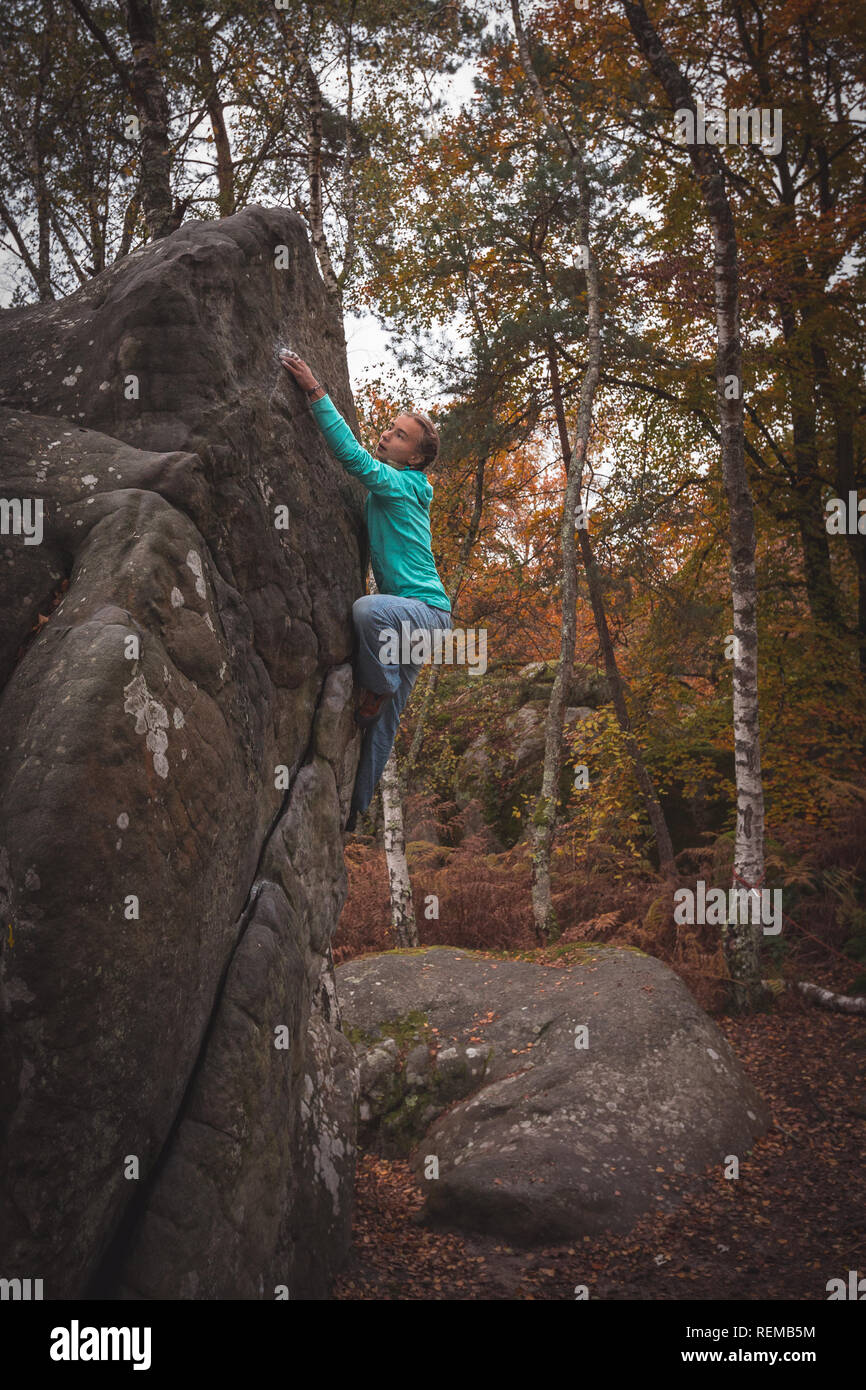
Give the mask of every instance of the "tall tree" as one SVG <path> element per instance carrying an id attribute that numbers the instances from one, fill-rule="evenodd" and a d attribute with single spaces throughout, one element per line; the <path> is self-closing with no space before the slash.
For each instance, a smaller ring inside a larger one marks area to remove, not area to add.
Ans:
<path id="1" fill-rule="evenodd" d="M 577 194 L 577 237 L 586 274 L 587 327 L 586 365 L 581 386 L 573 447 L 569 444 L 561 384 L 552 333 L 545 336 L 556 415 L 566 472 L 566 482 L 561 531 L 562 568 L 562 629 L 559 661 L 547 713 L 542 788 L 533 813 L 532 896 L 536 934 L 541 941 L 548 940 L 557 927 L 551 896 L 550 856 L 555 828 L 562 752 L 563 716 L 575 649 L 575 523 L 577 519 L 581 553 L 608 676 L 611 681 L 617 715 L 626 733 L 627 742 L 655 834 L 662 866 L 673 867 L 673 849 L 659 801 L 631 730 L 623 690 L 607 623 L 601 586 L 581 505 L 580 485 L 592 427 L 593 405 L 601 374 L 602 343 L 599 272 L 591 236 L 591 196 L 582 144 L 553 119 L 532 62 L 517 0 L 510 0 L 521 65 L 535 103 L 547 129 L 574 165 Z"/>
<path id="2" fill-rule="evenodd" d="M 760 752 L 758 683 L 758 607 L 755 565 L 755 529 L 752 497 L 745 468 L 742 352 L 740 322 L 738 254 L 734 216 L 727 192 L 723 166 L 715 146 L 698 141 L 697 110 L 691 86 L 667 51 L 640 0 L 623 0 L 624 10 L 641 52 L 664 91 L 673 112 L 690 112 L 694 123 L 687 149 L 713 232 L 715 256 L 715 292 L 717 337 L 716 388 L 721 436 L 722 468 L 729 509 L 734 641 L 733 656 L 733 709 L 737 795 L 737 822 L 733 868 L 737 884 L 756 891 L 764 879 L 764 807 Z M 746 1011 L 756 1006 L 763 995 L 758 957 L 759 927 L 750 922 L 729 922 L 723 936 L 735 1007 Z"/>
<path id="3" fill-rule="evenodd" d="M 140 153 L 140 173 L 137 195 L 141 205 L 148 239 L 155 240 L 169 234 L 179 226 L 187 204 L 180 200 L 173 204 L 171 186 L 172 156 L 169 132 L 169 110 L 163 62 L 159 49 L 156 18 L 151 0 L 123 0 L 126 34 L 131 50 L 131 62 L 123 58 L 107 32 L 98 21 L 88 0 L 68 0 L 89 32 L 104 51 L 133 109 L 132 140 L 138 144 Z"/>

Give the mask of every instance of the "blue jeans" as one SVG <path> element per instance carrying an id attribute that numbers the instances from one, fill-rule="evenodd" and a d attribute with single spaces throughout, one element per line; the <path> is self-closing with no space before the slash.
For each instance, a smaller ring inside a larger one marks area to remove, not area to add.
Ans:
<path id="1" fill-rule="evenodd" d="M 392 692 L 392 698 L 386 701 L 377 720 L 365 730 L 349 816 L 365 811 L 369 805 L 393 746 L 400 717 L 423 664 L 419 662 L 400 664 L 399 657 L 403 655 L 401 622 L 407 622 L 410 634 L 407 648 L 411 647 L 411 633 L 420 629 L 453 628 L 451 614 L 417 599 L 377 593 L 360 597 L 353 603 L 353 616 L 358 642 L 355 678 L 357 685 L 375 693 Z M 391 629 L 396 635 L 397 652 L 383 654 L 398 656 L 397 662 L 380 660 L 384 629 Z"/>

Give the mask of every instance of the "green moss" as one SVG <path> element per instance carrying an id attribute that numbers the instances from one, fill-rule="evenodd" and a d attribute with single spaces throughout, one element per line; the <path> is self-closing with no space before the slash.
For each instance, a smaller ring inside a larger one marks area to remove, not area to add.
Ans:
<path id="1" fill-rule="evenodd" d="M 378 1142 L 387 1157 L 407 1157 L 426 1132 L 431 1121 L 429 1110 L 440 1115 L 451 1102 L 467 1094 L 468 1064 L 464 1062 L 445 1076 L 435 1070 L 431 1072 L 429 1084 L 420 1089 L 407 1091 L 405 1085 L 405 1073 L 399 1072 L 395 1079 L 396 1084 L 389 1091 L 381 1111 L 378 1123 Z M 487 1054 L 487 1066 L 494 1054 L 492 1046 Z"/>
<path id="2" fill-rule="evenodd" d="M 551 944 L 546 947 L 528 948 L 524 950 L 512 950 L 500 948 L 465 953 L 488 958 L 499 959 L 521 960 L 528 963 L 557 961 L 566 964 L 580 964 L 588 956 L 593 956 L 602 951 L 629 951 L 643 958 L 648 954 L 635 946 L 590 941 Z"/>
<path id="3" fill-rule="evenodd" d="M 371 1046 L 387 1037 L 393 1038 L 401 1054 L 411 1044 L 428 1040 L 430 1033 L 429 1017 L 423 1011 L 413 1010 L 402 1016 L 380 1022 L 374 1030 L 365 1030 L 348 1025 L 344 1027 L 344 1034 L 353 1045 Z"/>
<path id="4" fill-rule="evenodd" d="M 398 948 L 385 952 L 369 953 L 373 955 L 420 955 L 436 950 L 459 951 L 461 955 L 476 958 L 523 960 L 528 962 L 558 960 L 568 963 L 580 963 L 586 955 L 604 951 L 628 951 L 645 958 L 647 953 L 632 945 L 597 941 L 579 941 L 518 950 L 501 948 L 479 949 L 442 944 L 409 948 Z M 369 1041 L 375 1041 L 377 1035 L 373 1035 Z"/>
<path id="5" fill-rule="evenodd" d="M 569 962 L 573 961 L 579 962 L 589 953 L 593 954 L 601 950 L 629 951 L 643 957 L 647 954 L 635 946 L 617 944 L 613 947 L 610 943 L 594 942 L 576 942 L 553 945 L 546 950 L 546 957 Z"/>
<path id="6" fill-rule="evenodd" d="M 351 1042 L 353 1046 L 366 1045 L 372 1041 L 366 1033 L 361 1029 L 344 1023 L 343 1029 L 344 1036 Z"/>
<path id="7" fill-rule="evenodd" d="M 460 949 L 448 945 L 440 944 L 435 945 L 408 948 L 395 948 L 385 951 L 380 951 L 365 953 L 353 959 L 369 959 L 380 956 L 401 955 L 417 955 L 432 950 L 440 949 L 445 950 Z"/>

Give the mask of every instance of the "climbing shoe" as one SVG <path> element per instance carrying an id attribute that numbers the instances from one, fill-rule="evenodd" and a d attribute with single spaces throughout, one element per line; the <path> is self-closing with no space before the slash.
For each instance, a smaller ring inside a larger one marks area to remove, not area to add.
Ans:
<path id="1" fill-rule="evenodd" d="M 378 718 L 386 701 L 392 697 L 389 691 L 380 694 L 360 688 L 356 693 L 355 706 L 355 721 L 358 727 L 364 729 L 373 724 Z"/>

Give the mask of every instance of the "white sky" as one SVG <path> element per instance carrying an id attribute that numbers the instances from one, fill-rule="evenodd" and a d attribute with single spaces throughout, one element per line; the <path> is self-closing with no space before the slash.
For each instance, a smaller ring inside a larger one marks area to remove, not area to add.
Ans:
<path id="1" fill-rule="evenodd" d="M 416 407 L 426 410 L 431 402 L 428 396 L 431 387 L 423 378 L 412 374 L 408 368 L 398 368 L 393 336 L 382 328 L 376 318 L 370 314 L 348 314 L 344 315 L 349 379 L 354 393 L 369 379 L 385 376 L 389 368 L 398 371 L 407 381 Z M 465 63 L 455 74 L 442 76 L 430 83 L 437 95 L 444 99 L 448 108 L 454 112 L 471 101 L 474 91 L 472 82 L 473 68 Z"/>

